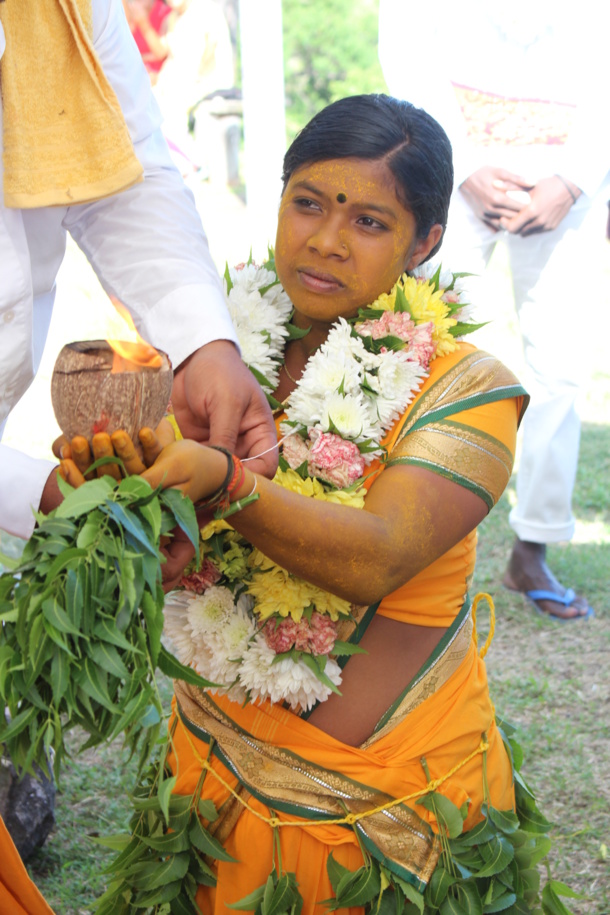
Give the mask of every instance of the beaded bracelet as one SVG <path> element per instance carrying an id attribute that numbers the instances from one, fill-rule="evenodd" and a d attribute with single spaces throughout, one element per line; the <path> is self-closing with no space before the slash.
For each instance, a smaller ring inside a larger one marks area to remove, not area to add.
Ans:
<path id="1" fill-rule="evenodd" d="M 257 477 L 254 475 L 254 484 L 249 494 L 233 503 L 225 510 L 220 509 L 215 512 L 214 517 L 215 520 L 221 520 L 226 518 L 233 514 L 238 512 L 260 498 L 260 493 L 256 492 L 257 486 Z"/>
<path id="2" fill-rule="evenodd" d="M 230 500 L 231 495 L 239 490 L 245 478 L 245 470 L 240 459 L 222 446 L 209 446 L 225 454 L 228 464 L 227 473 L 223 482 L 219 488 L 209 496 L 195 503 L 196 512 L 202 509 L 216 509 L 213 517 L 217 520 L 225 518 L 244 508 L 260 497 L 260 493 L 255 493 L 257 485 L 257 477 L 251 491 L 247 496 L 233 503 Z"/>
<path id="3" fill-rule="evenodd" d="M 223 482 L 218 489 L 208 496 L 198 501 L 194 505 L 196 510 L 215 507 L 221 501 L 225 495 L 229 486 L 235 470 L 234 457 L 230 451 L 220 446 L 209 446 L 224 453 L 227 458 L 227 473 Z"/>

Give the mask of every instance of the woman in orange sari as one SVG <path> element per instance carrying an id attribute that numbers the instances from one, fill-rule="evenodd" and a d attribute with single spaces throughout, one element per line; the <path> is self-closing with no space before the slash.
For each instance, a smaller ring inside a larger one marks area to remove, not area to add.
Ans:
<path id="1" fill-rule="evenodd" d="M 30 878 L 15 846 L 1 817 L 0 819 L 0 912 L 10 915 L 53 915 L 52 911 Z"/>
<path id="2" fill-rule="evenodd" d="M 510 760 L 510 740 L 500 733 L 491 703 L 469 587 L 475 564 L 476 527 L 497 501 L 510 478 L 518 424 L 527 398 L 517 380 L 497 359 L 458 339 L 467 328 L 456 276 L 419 268 L 441 246 L 452 183 L 451 148 L 442 128 L 423 111 L 386 96 L 360 96 L 339 101 L 316 115 L 287 152 L 274 260 L 261 269 L 250 263 L 226 276 L 244 358 L 273 395 L 282 450 L 275 481 L 255 475 L 234 455 L 187 440 L 167 445 L 145 476 L 152 485 L 176 486 L 216 517 L 202 531 L 202 566 L 185 581 L 193 589 L 168 599 L 165 621 L 178 655 L 217 687 L 175 683 L 175 706 L 166 758 L 137 799 L 133 838 L 118 860 L 112 899 L 170 902 L 172 912 L 225 913 L 229 908 L 261 912 L 398 912 L 529 911 L 539 898 L 535 867 L 546 825 Z M 148 885 L 155 860 L 172 874 L 156 897 Z"/>

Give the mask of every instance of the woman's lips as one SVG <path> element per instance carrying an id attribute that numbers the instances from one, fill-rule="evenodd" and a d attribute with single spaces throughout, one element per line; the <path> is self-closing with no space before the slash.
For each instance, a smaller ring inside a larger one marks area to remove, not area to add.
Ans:
<path id="1" fill-rule="evenodd" d="M 299 279 L 303 286 L 313 291 L 320 292 L 331 292 L 344 287 L 344 284 L 333 275 L 325 273 L 309 268 L 301 268 L 297 271 Z"/>

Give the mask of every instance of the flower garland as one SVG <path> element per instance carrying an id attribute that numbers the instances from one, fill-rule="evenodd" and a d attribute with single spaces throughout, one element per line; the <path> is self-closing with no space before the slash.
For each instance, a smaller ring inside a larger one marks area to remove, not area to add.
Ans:
<path id="1" fill-rule="evenodd" d="M 274 398 L 287 341 L 305 335 L 290 323 L 293 306 L 277 278 L 271 249 L 268 261 L 260 267 L 251 262 L 225 271 L 225 291 L 244 360 L 261 384 L 274 408 L 285 408 L 279 465 L 274 482 L 304 496 L 363 508 L 365 491 L 362 484 L 368 464 L 384 456 L 383 439 L 421 388 L 432 360 L 456 350 L 458 338 L 480 326 L 468 322 L 467 307 L 462 300 L 461 275 L 425 265 L 411 275 L 403 274 L 392 289 L 348 321 L 339 317 L 322 346 L 311 356 L 294 391 L 282 406 Z M 201 530 L 199 567 L 182 578 L 182 591 L 173 592 L 166 601 L 165 629 L 181 662 L 192 667 L 235 701 L 284 701 L 293 709 L 308 709 L 340 689 L 341 668 L 336 658 L 363 650 L 338 639 L 339 622 L 351 619 L 352 604 L 308 583 L 275 564 L 222 520 L 214 520 Z"/>

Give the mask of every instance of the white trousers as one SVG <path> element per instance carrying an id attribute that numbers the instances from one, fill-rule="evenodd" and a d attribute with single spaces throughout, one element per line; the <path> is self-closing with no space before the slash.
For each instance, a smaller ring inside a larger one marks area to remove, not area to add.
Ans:
<path id="1" fill-rule="evenodd" d="M 514 296 L 528 377 L 520 379 L 532 397 L 522 425 L 522 448 L 517 480 L 517 504 L 510 513 L 509 522 L 520 540 L 548 543 L 571 539 L 574 532 L 572 497 L 578 460 L 580 423 L 576 410 L 577 393 L 587 376 L 586 337 L 592 330 L 582 313 L 589 295 L 594 294 L 590 280 L 591 264 L 587 257 L 587 219 L 593 202 L 582 195 L 556 230 L 524 237 L 505 232 L 495 233 L 475 217 L 459 190 L 455 191 L 449 217 L 447 234 L 441 253 L 443 262 L 450 268 L 482 275 L 500 238 L 507 244 Z M 479 303 L 476 320 L 493 320 L 493 302 Z"/>

